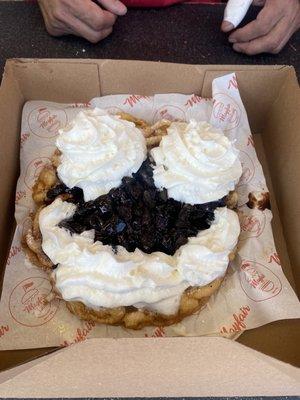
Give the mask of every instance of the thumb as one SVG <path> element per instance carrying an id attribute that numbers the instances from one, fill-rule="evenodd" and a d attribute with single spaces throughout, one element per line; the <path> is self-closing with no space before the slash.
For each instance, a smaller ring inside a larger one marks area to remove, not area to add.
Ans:
<path id="1" fill-rule="evenodd" d="M 253 0 L 253 3 L 251 3 L 255 6 L 264 6 L 266 2 L 266 0 Z"/>
<path id="2" fill-rule="evenodd" d="M 241 22 L 245 16 L 252 2 L 252 0 L 228 0 L 228 2 L 224 12 L 224 16 L 223 21 L 221 28 L 223 32 L 228 32 L 237 27 Z"/>
<path id="3" fill-rule="evenodd" d="M 125 14 L 126 14 L 127 10 L 126 6 L 120 1 L 118 0 L 97 0 L 97 2 L 107 10 L 116 15 L 121 16 Z"/>

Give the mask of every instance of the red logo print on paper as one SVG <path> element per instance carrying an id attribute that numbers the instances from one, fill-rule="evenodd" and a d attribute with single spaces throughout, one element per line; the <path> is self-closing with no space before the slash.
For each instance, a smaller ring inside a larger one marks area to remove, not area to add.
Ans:
<path id="1" fill-rule="evenodd" d="M 90 108 L 91 106 L 90 102 L 86 102 L 88 103 L 74 103 L 70 106 L 73 108 Z"/>
<path id="2" fill-rule="evenodd" d="M 25 171 L 25 175 L 24 180 L 26 187 L 31 190 L 41 171 L 45 165 L 51 162 L 50 158 L 46 157 L 39 157 L 41 158 L 36 158 L 31 161 L 28 165 Z"/>
<path id="3" fill-rule="evenodd" d="M 245 321 L 250 312 L 250 307 L 247 305 L 240 308 L 238 312 L 233 314 L 233 320 L 232 324 L 228 327 L 223 326 L 220 330 L 220 333 L 226 334 L 230 333 L 239 332 L 246 329 L 246 326 Z"/>
<path id="4" fill-rule="evenodd" d="M 244 185 L 247 184 L 252 181 L 253 178 L 255 174 L 255 166 L 253 161 L 248 154 L 243 151 L 240 151 L 240 156 L 242 167 L 242 174 L 239 181 L 238 186 Z"/>
<path id="5" fill-rule="evenodd" d="M 275 262 L 277 265 L 281 266 L 281 264 L 279 256 L 276 252 L 275 252 L 271 254 L 268 262 L 269 263 Z"/>
<path id="6" fill-rule="evenodd" d="M 236 76 L 234 76 L 229 80 L 228 85 L 228 90 L 233 89 L 238 89 L 238 85 L 237 81 Z"/>
<path id="7" fill-rule="evenodd" d="M 21 148 L 22 148 L 25 142 L 26 142 L 30 135 L 30 133 L 26 132 L 27 133 L 22 133 L 21 135 L 20 144 Z"/>
<path id="8" fill-rule="evenodd" d="M 11 316 L 16 322 L 24 326 L 31 327 L 35 327 L 43 325 L 50 321 L 56 313 L 59 307 L 59 299 L 55 299 L 49 302 L 45 299 L 51 294 L 52 288 L 48 279 L 40 277 L 31 277 L 24 280 L 14 287 L 9 298 L 9 308 Z"/>
<path id="9" fill-rule="evenodd" d="M 146 332 L 145 337 L 165 337 L 165 332 L 163 327 L 158 327 L 156 328 L 155 328 L 152 334 L 152 335 L 149 336 Z"/>
<path id="10" fill-rule="evenodd" d="M 8 331 L 9 333 L 9 326 L 7 325 L 1 325 L 0 328 L 0 338 L 4 336 Z"/>
<path id="11" fill-rule="evenodd" d="M 9 254 L 7 260 L 7 265 L 9 266 L 11 262 L 11 261 L 17 254 L 21 252 L 21 247 L 19 246 L 14 246 L 16 245 L 12 246 L 9 252 Z"/>
<path id="12" fill-rule="evenodd" d="M 23 200 L 21 199 L 26 198 L 26 191 L 17 191 L 16 194 L 15 198 L 15 202 L 16 204 L 20 202 L 20 200 Z"/>
<path id="13" fill-rule="evenodd" d="M 201 103 L 204 99 L 201 97 L 194 94 L 186 101 L 185 105 L 187 108 L 191 108 L 195 105 Z M 206 98 L 205 100 L 207 100 Z"/>
<path id="14" fill-rule="evenodd" d="M 61 347 L 69 346 L 73 344 L 81 342 L 87 339 L 89 333 L 92 331 L 96 324 L 94 321 L 85 321 L 84 323 L 84 327 L 82 328 L 77 328 L 74 338 L 70 341 L 65 340 L 61 345 Z"/>
<path id="15" fill-rule="evenodd" d="M 241 229 L 241 235 L 240 240 L 244 240 L 248 238 L 255 237 L 259 237 L 262 233 L 264 230 L 266 223 L 266 216 L 263 212 L 256 210 L 252 210 L 250 215 L 241 210 L 238 211 Z"/>
<path id="16" fill-rule="evenodd" d="M 172 121 L 178 120 L 182 121 L 186 121 L 186 115 L 184 111 L 184 110 L 179 107 L 171 105 L 166 105 L 162 107 L 155 113 L 154 118 L 154 123 L 162 119 L 166 119 Z"/>
<path id="17" fill-rule="evenodd" d="M 142 100 L 150 101 L 148 100 L 152 99 L 148 96 L 136 95 L 129 95 L 131 96 L 127 97 L 123 103 L 123 105 L 129 105 L 131 108 Z"/>
<path id="18" fill-rule="evenodd" d="M 247 146 L 255 147 L 254 140 L 252 135 L 249 135 L 247 141 Z"/>
<path id="19" fill-rule="evenodd" d="M 240 124 L 241 114 L 241 110 L 239 106 L 234 99 L 226 94 L 220 93 L 214 94 L 213 109 L 213 114 L 214 118 L 218 120 L 220 126 L 226 131 L 231 130 L 235 128 Z"/>
<path id="20" fill-rule="evenodd" d="M 262 264 L 257 262 L 247 260 L 242 263 L 240 270 L 240 280 L 241 286 L 247 297 L 256 302 L 259 302 L 267 300 L 276 296 L 280 293 L 282 289 L 282 285 L 280 280 L 278 276 L 269 268 Z"/>
<path id="21" fill-rule="evenodd" d="M 38 136 L 42 138 L 53 138 L 58 134 L 58 130 L 66 126 L 67 122 L 68 122 L 66 113 L 63 109 L 52 107 L 49 109 L 46 107 L 38 107 L 30 112 L 28 118 L 28 122 L 31 132 Z"/>

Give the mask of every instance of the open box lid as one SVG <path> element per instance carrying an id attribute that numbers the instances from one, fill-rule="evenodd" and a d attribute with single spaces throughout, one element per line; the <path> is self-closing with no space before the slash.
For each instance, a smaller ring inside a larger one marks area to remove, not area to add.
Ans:
<path id="1" fill-rule="evenodd" d="M 103 339 L 92 339 L 77 345 L 66 348 L 22 366 L 0 374 L 0 397 L 152 397 L 209 396 L 300 395 L 300 370 L 250 349 L 236 342 L 221 338 L 200 337 L 196 338 Z"/>

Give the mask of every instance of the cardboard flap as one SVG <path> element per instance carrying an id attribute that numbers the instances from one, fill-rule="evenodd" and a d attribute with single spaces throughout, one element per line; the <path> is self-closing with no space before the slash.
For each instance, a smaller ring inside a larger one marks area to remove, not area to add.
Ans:
<path id="1" fill-rule="evenodd" d="M 235 342 L 220 338 L 199 337 L 193 338 L 129 339 L 92 339 L 42 358 L 40 363 L 34 365 L 0 385 L 0 396 L 5 397 L 134 397 L 183 396 L 213 396 L 296 395 L 300 393 L 300 371 L 293 367 L 258 353 Z"/>
<path id="2" fill-rule="evenodd" d="M 11 63 L 6 65 L 0 89 L 0 125 L 1 129 L 0 140 L 0 147 L 1 151 L 0 162 L 1 179 L 0 192 L 0 224 L 0 293 L 1 291 L 1 277 L 2 273 L 1 268 L 6 258 L 8 245 L 13 234 L 14 226 L 14 221 L 13 216 L 14 206 L 15 186 L 19 169 L 19 136 L 12 133 L 20 131 L 20 117 L 24 99 L 19 87 L 18 83 L 14 76 L 13 69 Z"/>
<path id="3" fill-rule="evenodd" d="M 158 93 L 169 93 L 176 92 L 184 94 L 189 94 L 193 93 L 200 94 L 204 78 L 205 68 L 201 69 L 194 65 L 186 65 L 166 63 L 145 62 L 141 61 L 106 60 L 99 63 L 101 86 L 101 95 L 132 93 L 142 95 L 152 95 Z"/>
<path id="4" fill-rule="evenodd" d="M 60 60 L 47 60 L 20 59 L 16 60 L 9 60 L 7 64 L 12 66 L 15 77 L 18 82 L 25 100 L 40 100 L 43 92 L 43 100 L 53 101 L 66 103 L 71 102 L 87 102 L 92 98 L 100 95 L 100 89 L 97 63 L 92 60 L 85 63 L 77 62 L 73 60 L 68 63 L 68 67 Z"/>
<path id="5" fill-rule="evenodd" d="M 291 69 L 288 74 L 279 92 L 272 103 L 272 107 L 266 118 L 266 127 L 264 131 L 263 140 L 272 180 L 275 182 L 274 189 L 283 227 L 283 231 L 285 236 L 296 283 L 298 290 L 300 287 L 300 249 L 299 245 L 300 225 L 300 192 L 299 188 L 300 174 L 300 137 L 299 133 L 300 119 L 300 89 L 296 78 L 295 71 Z"/>
<path id="6" fill-rule="evenodd" d="M 255 148 L 263 168 L 268 187 L 270 193 L 271 203 L 273 218 L 272 223 L 272 227 L 274 234 L 274 239 L 276 244 L 276 248 L 280 258 L 282 267 L 284 272 L 292 287 L 295 289 L 296 287 L 292 268 L 287 249 L 286 243 L 283 232 L 276 197 L 274 191 L 274 186 L 272 181 L 268 163 L 266 157 L 265 151 L 263 143 L 262 135 L 258 134 L 254 134 L 253 136 L 255 144 Z"/>

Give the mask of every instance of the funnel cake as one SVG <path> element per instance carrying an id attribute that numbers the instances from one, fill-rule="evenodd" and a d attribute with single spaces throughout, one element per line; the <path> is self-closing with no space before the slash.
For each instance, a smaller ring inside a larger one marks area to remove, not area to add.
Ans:
<path id="1" fill-rule="evenodd" d="M 236 207 L 237 193 L 229 189 L 223 197 L 199 204 L 192 204 L 170 197 L 168 188 L 157 185 L 158 171 L 161 154 L 154 154 L 164 136 L 170 134 L 171 121 L 163 120 L 153 125 L 122 112 L 118 117 L 142 133 L 146 144 L 144 157 L 137 167 L 135 154 L 131 157 L 133 170 L 123 174 L 119 184 L 109 187 L 101 181 L 98 174 L 96 188 L 87 183 L 88 188 L 68 185 L 61 180 L 60 168 L 63 163 L 63 152 L 57 150 L 53 156 L 51 164 L 44 167 L 33 188 L 33 198 L 38 208 L 32 216 L 32 225 L 23 238 L 23 245 L 31 262 L 48 272 L 56 295 L 65 300 L 69 310 L 80 318 L 110 325 L 122 325 L 127 328 L 138 329 L 151 325 L 156 326 L 172 325 L 200 310 L 221 285 L 229 261 L 233 259 L 239 231 L 236 213 L 230 210 Z M 208 277 L 205 268 L 211 264 L 215 270 Z M 105 192 L 98 196 L 99 187 Z M 208 258 L 201 268 L 201 260 Z M 192 188 L 190 201 L 196 189 Z M 236 179 L 241 172 L 235 171 Z M 226 164 L 233 156 L 229 154 Z M 231 244 L 226 242 L 230 236 Z M 204 193 L 204 198 L 211 195 Z"/>

